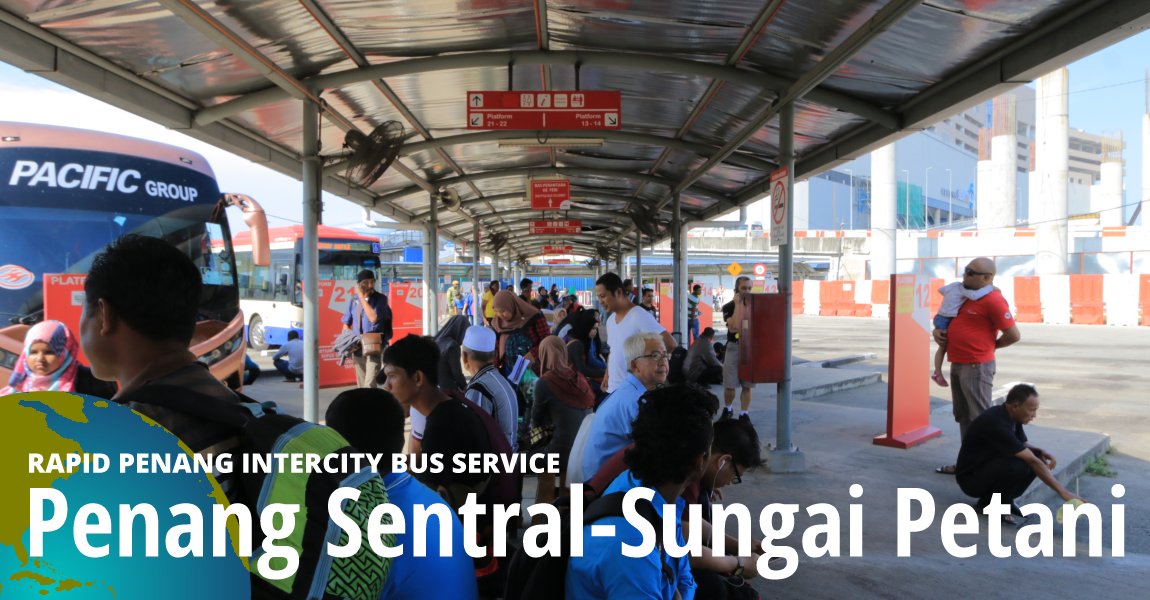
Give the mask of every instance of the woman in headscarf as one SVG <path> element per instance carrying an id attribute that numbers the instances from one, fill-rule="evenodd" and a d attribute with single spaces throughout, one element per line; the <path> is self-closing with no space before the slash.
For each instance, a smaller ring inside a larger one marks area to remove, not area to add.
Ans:
<path id="1" fill-rule="evenodd" d="M 0 395 L 40 391 L 56 391 L 80 393 L 110 399 L 117 391 L 117 384 L 96 379 L 89 368 L 79 364 L 79 344 L 77 339 L 63 322 L 49 320 L 42 322 L 30 328 L 26 335 L 23 351 L 18 358 L 7 386 L 0 390 Z"/>
<path id="2" fill-rule="evenodd" d="M 554 324 L 551 329 L 553 334 L 558 333 L 559 328 L 568 315 L 566 310 L 562 308 L 559 308 L 554 311 Z"/>
<path id="3" fill-rule="evenodd" d="M 539 309 L 509 291 L 505 290 L 497 293 L 493 301 L 495 316 L 492 320 L 492 328 L 498 333 L 497 365 L 506 376 L 519 356 L 527 356 L 534 364 L 538 363 L 536 348 L 543 339 L 550 335 L 550 329 L 544 316 Z"/>
<path id="4" fill-rule="evenodd" d="M 467 329 L 470 325 L 468 317 L 464 315 L 458 315 L 450 318 L 435 336 L 435 340 L 440 352 L 439 373 L 438 385 L 446 393 L 456 390 L 462 392 L 467 385 L 467 379 L 462 371 L 460 355 L 460 348 Z"/>
<path id="5" fill-rule="evenodd" d="M 534 404 L 532 411 L 532 424 L 540 427 L 550 425 L 555 429 L 550 443 L 540 452 L 558 454 L 561 478 L 560 485 L 565 484 L 565 472 L 572 445 L 584 418 L 594 408 L 595 394 L 588 380 L 571 366 L 567 359 L 567 348 L 558 336 L 548 336 L 538 346 L 540 379 L 535 382 Z M 536 502 L 549 502 L 555 499 L 555 474 L 539 474 Z"/>
<path id="6" fill-rule="evenodd" d="M 601 380 L 606 370 L 606 365 L 599 353 L 597 332 L 599 323 L 598 318 L 598 312 L 594 310 L 582 310 L 570 314 L 559 327 L 558 334 L 568 342 L 568 359 L 575 370 L 585 375 L 595 383 Z"/>

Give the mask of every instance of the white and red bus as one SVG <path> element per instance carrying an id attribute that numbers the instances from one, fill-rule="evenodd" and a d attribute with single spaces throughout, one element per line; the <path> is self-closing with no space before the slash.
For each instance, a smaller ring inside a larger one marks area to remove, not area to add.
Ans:
<path id="1" fill-rule="evenodd" d="M 244 195 L 221 194 L 208 162 L 197 153 L 158 143 L 105 133 L 43 125 L 0 122 L 0 305 L 0 381 L 6 381 L 20 353 L 27 328 L 44 319 L 62 320 L 78 333 L 83 281 L 93 258 L 111 242 L 128 233 L 158 237 L 185 251 L 202 272 L 204 288 L 191 349 L 221 381 L 240 389 L 244 364 L 243 325 L 230 233 L 225 208 L 239 206 L 262 248 L 260 260 L 266 263 L 266 216 L 256 203 Z"/>
<path id="2" fill-rule="evenodd" d="M 303 321 L 301 256 L 304 230 L 301 225 L 271 228 L 268 232 L 270 248 L 270 266 L 253 266 L 251 233 L 238 232 L 232 241 L 236 259 L 241 309 L 246 316 L 248 328 L 248 344 L 252 349 L 261 350 L 286 343 L 288 332 L 294 330 L 302 334 Z M 365 268 L 375 271 L 378 279 L 380 241 L 378 237 L 365 236 L 352 230 L 320 225 L 317 232 L 319 268 L 318 280 L 355 280 L 357 273 Z"/>

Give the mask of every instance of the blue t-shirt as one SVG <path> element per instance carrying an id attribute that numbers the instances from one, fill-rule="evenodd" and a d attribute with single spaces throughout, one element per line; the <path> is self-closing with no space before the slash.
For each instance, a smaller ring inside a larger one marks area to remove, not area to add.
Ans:
<path id="1" fill-rule="evenodd" d="M 583 473 L 589 480 L 608 459 L 631 443 L 632 424 L 638 413 L 638 400 L 647 390 L 633 374 L 628 373 L 623 382 L 604 400 L 595 413 L 582 458 Z"/>
<path id="2" fill-rule="evenodd" d="M 605 517 L 595 524 L 615 526 L 615 535 L 611 537 L 592 537 L 589 524 L 583 528 L 584 543 L 583 556 L 570 558 L 565 584 L 566 597 L 590 600 L 672 599 L 677 588 L 681 592 L 683 600 L 693 600 L 697 586 L 691 573 L 688 554 L 679 558 L 663 555 L 655 548 L 647 557 L 629 558 L 622 555 L 622 544 L 637 546 L 643 541 L 640 532 L 623 517 Z M 628 470 L 619 475 L 604 493 L 625 492 L 636 487 L 646 487 Z M 679 547 L 686 546 L 681 527 L 681 517 L 685 508 L 685 500 L 676 498 L 676 537 Z M 657 513 L 662 517 L 665 501 L 655 489 L 652 502 Z M 666 562 L 675 575 L 672 581 L 663 574 L 661 560 Z"/>
<path id="3" fill-rule="evenodd" d="M 440 496 L 407 473 L 391 473 L 383 477 L 390 502 L 402 511 L 405 519 L 405 531 L 396 535 L 396 544 L 402 544 L 403 553 L 393 560 L 389 576 L 380 600 L 420 600 L 433 597 L 467 600 L 477 600 L 478 593 L 473 560 L 466 553 L 463 537 L 463 528 L 456 514 Z M 440 529 L 438 517 L 430 517 L 422 533 L 427 541 L 427 557 L 416 557 L 412 530 L 414 510 L 413 505 L 442 504 L 451 516 L 451 557 L 443 557 L 439 544 Z"/>

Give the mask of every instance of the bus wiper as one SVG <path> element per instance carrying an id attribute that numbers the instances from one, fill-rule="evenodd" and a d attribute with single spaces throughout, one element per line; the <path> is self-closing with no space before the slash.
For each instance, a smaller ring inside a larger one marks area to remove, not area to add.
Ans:
<path id="1" fill-rule="evenodd" d="M 40 309 L 21 315 L 12 316 L 9 320 L 9 324 L 19 324 L 31 326 L 36 324 L 43 320 L 44 314 L 44 309 Z"/>

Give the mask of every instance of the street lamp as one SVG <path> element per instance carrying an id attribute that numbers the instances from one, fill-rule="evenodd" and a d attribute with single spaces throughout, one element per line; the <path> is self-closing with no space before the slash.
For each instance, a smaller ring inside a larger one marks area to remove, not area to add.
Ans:
<path id="1" fill-rule="evenodd" d="M 924 195 L 924 219 L 923 228 L 924 230 L 928 229 L 928 215 L 929 209 L 928 205 L 929 201 L 929 192 L 930 188 L 929 183 L 929 173 L 933 166 L 927 166 L 925 172 Z"/>
<path id="2" fill-rule="evenodd" d="M 948 179 L 948 229 L 953 223 L 953 196 L 952 173 L 951 168 L 946 168 Z"/>
<path id="3" fill-rule="evenodd" d="M 850 201 L 849 205 L 850 209 L 850 229 L 853 230 L 853 216 L 855 208 L 855 197 L 853 179 L 853 169 L 843 169 L 848 173 L 850 180 Z"/>
<path id="4" fill-rule="evenodd" d="M 906 208 L 904 222 L 904 228 L 909 230 L 910 224 L 910 198 L 909 175 L 909 170 L 903 169 L 902 171 L 905 176 L 905 180 L 906 200 L 905 204 Z"/>

